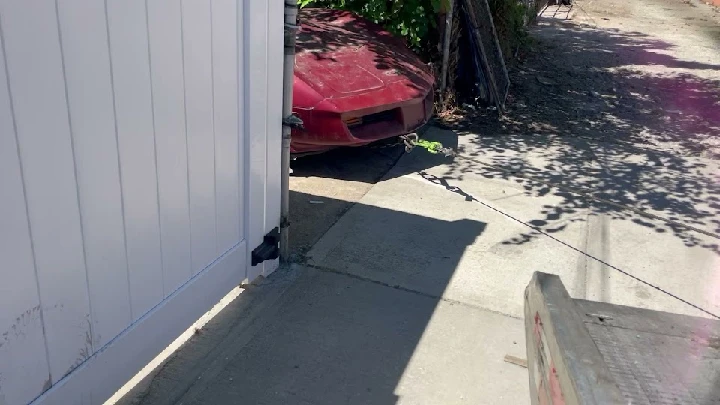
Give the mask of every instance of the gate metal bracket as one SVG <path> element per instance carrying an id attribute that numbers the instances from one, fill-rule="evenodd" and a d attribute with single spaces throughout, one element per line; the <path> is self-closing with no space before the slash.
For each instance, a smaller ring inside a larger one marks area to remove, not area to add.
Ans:
<path id="1" fill-rule="evenodd" d="M 289 127 L 293 129 L 300 129 L 300 130 L 304 129 L 303 125 L 303 121 L 296 115 L 292 114 L 282 119 L 282 122 L 283 126 Z"/>
<path id="2" fill-rule="evenodd" d="M 277 259 L 279 255 L 280 231 L 277 227 L 265 235 L 262 243 L 252 251 L 251 258 L 251 266 L 255 266 L 265 261 Z"/>

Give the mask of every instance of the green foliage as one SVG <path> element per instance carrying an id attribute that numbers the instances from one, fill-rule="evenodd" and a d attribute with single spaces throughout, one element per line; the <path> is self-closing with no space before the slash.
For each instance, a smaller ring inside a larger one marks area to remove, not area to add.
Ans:
<path id="1" fill-rule="evenodd" d="M 404 37 L 412 48 L 419 50 L 431 29 L 436 25 L 436 14 L 444 0 L 299 0 L 299 6 L 304 7 L 309 6 L 341 9 L 353 11 L 372 21 L 381 25 L 394 34 Z"/>
<path id="2" fill-rule="evenodd" d="M 536 13 L 534 7 L 528 7 L 525 1 L 517 0 L 488 0 L 488 1 L 501 48 L 506 61 L 512 60 L 517 50 L 528 42 L 529 37 L 527 26 L 535 17 Z"/>
<path id="3" fill-rule="evenodd" d="M 438 45 L 432 41 L 436 41 L 442 36 L 435 32 L 438 12 L 447 8 L 450 0 L 297 0 L 301 8 L 308 6 L 349 10 L 357 13 L 381 25 L 394 34 L 404 37 L 412 48 L 421 55 L 432 57 L 432 47 Z M 543 2 L 535 0 L 488 0 L 501 47 L 506 61 L 510 62 L 519 48 L 528 43 L 529 39 L 527 25 L 533 21 L 537 12 L 536 5 Z"/>

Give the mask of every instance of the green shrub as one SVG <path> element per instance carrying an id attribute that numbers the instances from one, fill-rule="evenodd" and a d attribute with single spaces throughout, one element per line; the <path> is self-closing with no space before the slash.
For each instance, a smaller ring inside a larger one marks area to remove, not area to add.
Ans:
<path id="1" fill-rule="evenodd" d="M 499 42 L 506 60 L 512 60 L 518 48 L 525 44 L 529 37 L 527 29 L 527 25 L 534 19 L 534 7 L 525 6 L 525 2 L 518 0 L 488 0 Z"/>
<path id="2" fill-rule="evenodd" d="M 417 51 L 420 51 L 432 28 L 436 27 L 436 16 L 443 0 L 298 0 L 301 7 L 311 6 L 341 9 L 353 11 L 372 21 L 383 26 L 392 33 L 403 37 L 407 40 L 409 45 Z"/>
<path id="3" fill-rule="evenodd" d="M 352 11 L 383 26 L 389 31 L 406 39 L 411 48 L 426 59 L 437 59 L 437 42 L 442 36 L 437 30 L 437 19 L 439 11 L 447 9 L 450 0 L 298 0 L 300 7 L 308 6 L 341 9 Z M 534 17 L 536 0 L 488 0 L 502 50 L 506 61 L 511 61 L 519 47 L 526 43 L 528 38 L 527 25 Z"/>

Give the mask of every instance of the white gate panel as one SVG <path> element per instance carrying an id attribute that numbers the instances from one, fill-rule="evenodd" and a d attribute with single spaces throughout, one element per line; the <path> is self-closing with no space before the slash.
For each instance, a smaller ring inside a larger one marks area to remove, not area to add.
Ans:
<path id="1" fill-rule="evenodd" d="M 191 255 L 187 147 L 184 83 L 184 72 L 181 2 L 176 0 L 147 0 L 149 46 L 157 164 L 158 190 L 160 209 L 161 246 L 163 263 L 163 289 L 165 297 L 183 284 L 191 274 Z"/>
<path id="2" fill-rule="evenodd" d="M 251 137 L 249 147 L 249 179 L 250 183 L 248 199 L 249 214 L 265 207 L 265 182 L 259 180 L 266 178 L 267 130 L 267 121 L 263 118 L 267 115 L 268 97 L 266 91 L 268 84 L 268 66 L 260 61 L 268 61 L 267 42 L 268 1 L 249 1 L 245 3 L 247 12 L 246 39 L 248 50 L 246 62 L 247 76 L 245 76 L 247 93 L 254 96 L 246 109 L 250 118 L 261 117 L 261 119 L 249 119 L 245 121 L 246 133 L 262 135 Z M 247 220 L 250 237 L 249 246 L 256 246 L 260 244 L 265 230 L 265 216 L 248 215 Z M 264 267 L 264 263 L 249 269 L 248 278 L 251 279 L 262 274 Z"/>
<path id="3" fill-rule="evenodd" d="M 104 7 L 102 3 L 86 0 L 69 0 L 64 2 L 59 14 L 66 85 L 80 205 L 82 231 L 87 269 L 87 280 L 89 293 L 91 348 L 102 347 L 123 330 L 132 320 L 128 287 L 127 266 L 117 143 L 115 124 L 112 87 Z M 88 350 L 83 359 L 90 355 L 95 350 Z M 83 20 L 83 25 L 74 23 Z"/>
<path id="4" fill-rule="evenodd" d="M 268 19 L 267 58 L 270 62 L 268 66 L 267 104 L 268 108 L 266 116 L 267 124 L 267 151 L 265 161 L 266 166 L 265 229 L 265 234 L 279 224 L 281 215 L 281 160 L 282 138 L 274 135 L 282 132 L 282 120 L 277 120 L 272 117 L 282 116 L 282 97 L 283 83 L 279 78 L 283 78 L 284 38 L 283 24 L 273 24 L 277 19 L 284 18 L 284 1 L 268 1 Z M 276 260 L 264 263 L 263 274 L 267 275 L 273 272 L 280 263 Z"/>
<path id="5" fill-rule="evenodd" d="M 188 180 L 191 198 L 190 203 L 191 254 L 193 275 L 217 257 L 216 240 L 215 175 L 215 156 L 213 102 L 212 60 L 211 4 L 207 1 L 186 0 L 181 2 L 182 10 L 182 37 L 184 64 L 185 103 L 188 156 Z"/>
<path id="6" fill-rule="evenodd" d="M 284 5 L 282 1 L 246 1 L 247 12 L 246 37 L 247 54 L 246 67 L 248 73 L 245 77 L 247 94 L 249 95 L 247 109 L 249 119 L 245 120 L 247 132 L 254 135 L 250 138 L 249 163 L 249 179 L 248 214 L 264 209 L 266 214 L 262 216 L 251 215 L 247 220 L 251 247 L 261 244 L 263 236 L 278 225 L 280 216 L 279 197 L 281 137 L 276 135 L 281 129 L 282 121 L 270 120 L 270 116 L 282 116 L 282 79 Z M 278 260 L 266 262 L 254 267 L 249 268 L 248 278 L 253 279 L 258 276 L 272 273 L 278 266 Z M 260 183 L 259 179 L 267 179 Z"/>
<path id="7" fill-rule="evenodd" d="M 238 240 L 245 240 L 245 227 L 237 224 L 245 224 L 245 188 L 240 186 L 240 179 L 246 179 L 246 139 L 250 137 L 245 127 L 244 78 L 248 74 L 238 74 L 246 71 L 244 64 L 244 52 L 248 46 L 242 45 L 244 24 L 237 24 L 238 4 L 237 0 L 216 0 L 211 3 L 212 31 L 212 57 L 214 106 L 215 164 L 217 231 L 217 254 L 221 254 L 234 246 Z"/>
<path id="8" fill-rule="evenodd" d="M 129 288 L 132 320 L 136 321 L 163 299 L 163 271 L 160 235 L 158 192 L 156 169 L 153 108 L 149 58 L 148 31 L 145 0 L 107 0 L 108 32 L 117 132 L 127 253 Z"/>
<path id="9" fill-rule="evenodd" d="M 278 261 L 249 267 L 249 254 L 279 222 L 283 16 L 283 0 L 95 0 L 39 1 L 0 0 L 0 259 L 0 405 L 37 404 L 100 404 L 238 283 L 275 270 Z"/>
<path id="10" fill-rule="evenodd" d="M 12 279 L 8 279 L 9 275 L 0 270 L 3 279 L 0 283 L 0 386 L 17 387 L 13 391 L 0 389 L 0 404 L 11 403 L 20 403 L 42 391 L 50 385 L 49 376 L 49 367 L 46 355 L 42 321 L 26 207 L 23 182 L 15 134 L 11 103 L 4 63 L 0 63 L 0 205 L 0 256 L 3 268 L 10 270 Z M 2 46 L 0 46 L 0 62 L 5 60 Z"/>
<path id="11" fill-rule="evenodd" d="M 31 8 L 25 1 L 5 1 L 0 12 L 6 63 L 22 168 L 33 247 L 50 372 L 47 378 L 54 384 L 92 354 L 89 299 L 72 143 L 59 37 L 58 20 L 54 0 L 34 1 Z M 3 283 L 11 282 L 13 275 L 5 270 Z M 12 373 L 3 366 L 2 374 Z"/>

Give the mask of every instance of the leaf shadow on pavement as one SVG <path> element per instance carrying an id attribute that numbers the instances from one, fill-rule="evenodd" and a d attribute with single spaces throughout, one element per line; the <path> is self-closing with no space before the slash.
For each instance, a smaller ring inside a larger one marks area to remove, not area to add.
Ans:
<path id="1" fill-rule="evenodd" d="M 659 51 L 670 49 L 671 45 L 640 33 L 589 28 L 565 22 L 545 21 L 543 29 L 536 32 L 536 49 L 511 71 L 513 86 L 507 114 L 498 122 L 479 114 L 451 124 L 460 137 L 463 153 L 449 165 L 445 175 L 446 179 L 459 179 L 470 173 L 493 179 L 503 179 L 520 184 L 528 195 L 540 196 L 551 194 L 561 198 L 561 203 L 545 207 L 531 224 L 547 232 L 559 232 L 552 224 L 584 210 L 632 221 L 660 233 L 671 232 L 689 246 L 700 246 L 720 254 L 717 241 L 720 230 L 720 189 L 718 167 L 713 159 L 720 156 L 720 65 L 678 60 Z M 539 233 L 530 233 L 508 242 L 520 244 L 532 240 Z M 651 72 L 658 64 L 665 68 L 664 73 L 648 73 L 648 65 Z M 639 218 L 633 210 L 648 213 L 647 220 Z"/>

